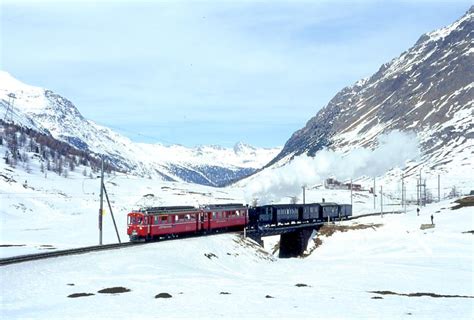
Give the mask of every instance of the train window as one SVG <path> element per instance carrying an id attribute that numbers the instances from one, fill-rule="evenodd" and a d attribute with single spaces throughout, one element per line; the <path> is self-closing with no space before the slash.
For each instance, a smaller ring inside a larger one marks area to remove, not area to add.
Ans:
<path id="1" fill-rule="evenodd" d="M 142 220 L 142 218 L 140 217 L 131 217 L 131 224 L 141 224 Z"/>
<path id="2" fill-rule="evenodd" d="M 216 212 L 212 212 L 212 218 L 215 219 L 216 217 Z"/>
<path id="3" fill-rule="evenodd" d="M 160 221 L 162 223 L 167 223 L 168 219 L 168 216 L 161 216 Z"/>
<path id="4" fill-rule="evenodd" d="M 159 222 L 159 216 L 154 216 L 154 224 L 158 224 Z"/>
<path id="5" fill-rule="evenodd" d="M 234 213 L 236 213 L 236 216 L 240 216 L 240 212 L 238 210 Z"/>
<path id="6" fill-rule="evenodd" d="M 190 220 L 191 218 L 191 216 L 189 214 L 185 216 L 185 220 Z"/>

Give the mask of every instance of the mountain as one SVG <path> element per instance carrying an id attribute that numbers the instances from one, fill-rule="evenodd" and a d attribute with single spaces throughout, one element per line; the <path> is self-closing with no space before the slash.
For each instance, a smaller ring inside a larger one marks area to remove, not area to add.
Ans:
<path id="1" fill-rule="evenodd" d="M 343 89 L 301 129 L 293 134 L 277 157 L 270 162 L 267 167 L 274 165 L 281 166 L 297 156 L 306 154 L 312 156 L 324 148 L 345 152 L 358 147 L 374 148 L 380 135 L 395 130 L 416 132 L 419 140 L 422 154 L 421 163 L 427 168 L 448 172 L 451 167 L 472 166 L 472 159 L 474 142 L 474 20 L 474 5 L 462 18 L 447 27 L 422 35 L 413 47 L 396 58 L 385 64 L 372 76 Z"/>
<path id="2" fill-rule="evenodd" d="M 80 150 L 103 156 L 117 168 L 140 176 L 157 177 L 169 181 L 182 181 L 212 186 L 220 186 L 252 173 L 272 159 L 280 150 L 279 148 L 269 149 L 258 149 L 240 142 L 232 148 L 225 148 L 218 146 L 201 146 L 194 148 L 188 148 L 177 145 L 166 146 L 161 144 L 136 143 L 106 127 L 97 124 L 83 117 L 73 103 L 60 95 L 45 89 L 24 84 L 16 79 L 6 72 L 0 70 L 0 105 L 4 112 L 4 120 L 16 123 L 44 134 L 50 135 L 56 139 L 66 142 Z"/>

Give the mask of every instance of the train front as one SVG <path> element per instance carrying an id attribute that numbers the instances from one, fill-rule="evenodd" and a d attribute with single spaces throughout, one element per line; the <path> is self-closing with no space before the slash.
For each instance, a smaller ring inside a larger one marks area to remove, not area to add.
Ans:
<path id="1" fill-rule="evenodd" d="M 130 241 L 134 242 L 137 241 L 143 241 L 146 239 L 147 235 L 147 227 L 145 224 L 145 217 L 143 212 L 132 212 L 127 215 L 127 233 L 130 237 Z"/>

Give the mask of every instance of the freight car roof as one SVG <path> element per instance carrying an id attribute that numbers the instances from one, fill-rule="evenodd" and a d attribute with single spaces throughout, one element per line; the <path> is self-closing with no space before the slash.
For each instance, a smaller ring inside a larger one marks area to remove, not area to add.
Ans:
<path id="1" fill-rule="evenodd" d="M 323 202 L 325 203 L 320 203 L 321 206 L 338 206 L 338 205 L 337 203 L 327 202 Z"/>

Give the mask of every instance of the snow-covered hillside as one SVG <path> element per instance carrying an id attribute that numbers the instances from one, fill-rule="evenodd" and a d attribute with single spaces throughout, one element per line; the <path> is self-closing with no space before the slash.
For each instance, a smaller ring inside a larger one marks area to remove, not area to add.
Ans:
<path id="1" fill-rule="evenodd" d="M 233 148 L 225 148 L 218 146 L 202 146 L 194 148 L 188 148 L 177 145 L 166 146 L 161 144 L 154 144 L 136 143 L 112 130 L 84 118 L 72 102 L 54 92 L 25 84 L 17 80 L 5 71 L 0 71 L 0 103 L 2 114 L 6 121 L 12 121 L 43 133 L 49 133 L 55 138 L 66 142 L 79 149 L 97 154 L 103 154 L 117 167 L 134 174 L 173 181 L 184 181 L 213 186 L 222 185 L 247 175 L 260 168 L 267 163 L 279 152 L 281 148 L 266 149 L 253 147 L 241 142 L 237 143 Z"/>
<path id="2" fill-rule="evenodd" d="M 414 46 L 391 61 L 381 66 L 379 70 L 371 76 L 343 89 L 301 129 L 294 133 L 285 145 L 282 151 L 271 163 L 277 166 L 284 165 L 293 158 L 302 155 L 315 156 L 320 150 L 327 148 L 343 153 L 360 148 L 375 148 L 381 135 L 394 131 L 413 132 L 418 140 L 422 156 L 404 169 L 404 175 L 412 177 L 421 169 L 445 176 L 454 174 L 461 179 L 473 174 L 474 136 L 474 53 L 472 46 L 474 39 L 474 6 L 457 21 L 446 27 L 423 35 Z M 393 156 L 387 152 L 386 157 Z"/>

